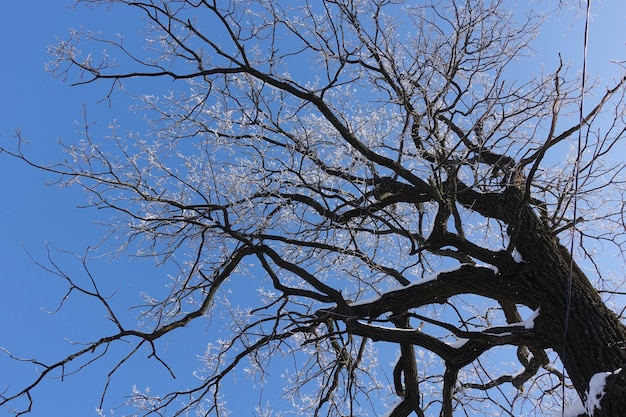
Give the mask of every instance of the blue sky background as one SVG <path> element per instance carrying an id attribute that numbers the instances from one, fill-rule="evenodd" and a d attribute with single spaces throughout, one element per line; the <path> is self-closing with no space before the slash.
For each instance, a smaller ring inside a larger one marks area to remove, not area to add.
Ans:
<path id="1" fill-rule="evenodd" d="M 105 229 L 94 224 L 111 214 L 77 207 L 86 205 L 86 195 L 78 188 L 59 189 L 56 185 L 45 186 L 53 177 L 4 155 L 0 159 L 0 228 L 0 314 L 2 318 L 0 345 L 19 357 L 55 362 L 76 348 L 67 342 L 88 341 L 116 331 L 107 320 L 103 309 L 82 297 L 75 297 L 57 314 L 46 313 L 57 308 L 67 288 L 64 282 L 36 266 L 31 257 L 45 263 L 47 242 L 62 250 L 84 254 L 87 247 L 100 241 Z M 137 14 L 115 14 L 113 9 L 69 9 L 70 1 L 17 1 L 4 4 L 0 28 L 3 63 L 0 67 L 1 99 L 0 138 L 4 146 L 10 142 L 17 128 L 31 142 L 25 150 L 33 159 L 45 163 L 66 158 L 57 143 L 61 139 L 68 143 L 78 139 L 84 104 L 96 129 L 103 129 L 114 118 L 120 119 L 125 128 L 138 127 L 141 123 L 132 123 L 136 116 L 126 113 L 128 103 L 110 109 L 107 103 L 99 102 L 103 95 L 99 88 L 71 88 L 60 80 L 52 78 L 43 68 L 50 59 L 45 47 L 68 37 L 69 28 L 82 26 L 121 32 Z M 44 389 L 36 390 L 33 416 L 94 416 L 108 370 L 103 363 L 64 380 L 48 381 Z M 142 279 L 165 276 L 164 272 L 155 270 L 151 263 L 130 263 L 125 258 L 113 263 L 104 259 L 89 262 L 105 293 L 119 292 L 122 310 L 141 302 Z M 159 383 L 172 381 L 163 368 L 155 369 L 152 362 L 138 360 L 128 369 L 138 377 L 122 373 L 113 380 L 109 397 L 118 405 L 123 395 L 128 395 L 134 382 L 142 390 L 145 386 L 158 387 Z M 0 392 L 9 385 L 20 386 L 35 377 L 32 366 L 13 362 L 0 353 Z M 56 257 L 67 271 L 78 277 L 85 276 L 76 258 L 56 253 Z M 163 341 L 168 352 L 183 352 L 186 341 L 183 329 L 175 339 Z M 180 365 L 188 359 L 190 371 L 197 366 L 195 354 L 202 354 L 201 344 L 196 343 L 194 349 L 181 356 Z M 0 409 L 0 416 L 9 415 L 4 409 Z M 179 381 L 185 376 L 177 374 Z"/>
<path id="2" fill-rule="evenodd" d="M 51 177 L 45 173 L 31 168 L 21 162 L 1 155 L 0 164 L 0 345 L 20 357 L 36 357 L 51 361 L 61 359 L 71 348 L 66 340 L 89 340 L 114 330 L 104 317 L 104 311 L 78 297 L 58 314 L 45 313 L 56 308 L 66 289 L 64 283 L 35 265 L 32 258 L 45 262 L 47 241 L 61 249 L 82 254 L 88 246 L 98 242 L 105 230 L 94 223 L 110 215 L 103 211 L 76 208 L 86 203 L 86 197 L 79 188 L 61 189 L 44 185 Z M 125 8 L 69 9 L 71 2 L 63 0 L 4 1 L 0 21 L 0 43 L 2 58 L 0 69 L 0 141 L 8 147 L 17 128 L 31 142 L 26 151 L 32 158 L 45 163 L 65 158 L 56 142 L 60 139 L 69 142 L 77 139 L 84 104 L 88 110 L 88 117 L 102 127 L 116 117 L 124 128 L 143 129 L 143 124 L 126 111 L 128 103 L 116 101 L 111 109 L 100 101 L 104 92 L 97 86 L 71 87 L 45 72 L 44 63 L 49 60 L 45 47 L 67 36 L 68 28 L 82 26 L 122 32 L 138 17 Z M 66 380 L 48 383 L 36 391 L 34 416 L 92 416 L 104 383 L 107 369 L 96 366 Z M 607 78 L 620 72 L 608 63 L 610 59 L 626 60 L 626 1 L 613 0 L 592 3 L 595 16 L 591 23 L 589 55 L 589 74 Z M 150 262 L 132 263 L 122 258 L 112 262 L 102 258 L 89 265 L 108 291 L 117 290 L 121 306 L 140 303 L 139 292 L 146 286 L 153 285 L 154 274 L 163 275 Z M 556 51 L 562 51 L 565 61 L 573 61 L 573 69 L 581 68 L 583 15 L 578 12 L 578 19 L 570 21 L 565 15 L 562 23 L 547 27 L 539 47 L 548 71 L 556 68 Z M 139 387 L 169 383 L 167 373 L 153 362 L 138 361 L 114 379 L 109 399 L 126 394 L 135 381 Z M 170 355 L 180 357 L 180 369 L 193 369 L 199 344 L 188 350 L 191 335 L 182 330 L 173 338 L 162 342 Z M 31 366 L 15 364 L 0 352 L 0 393 L 10 384 L 20 385 L 34 377 Z M 242 395 L 234 415 L 250 415 L 258 397 Z M 59 256 L 68 272 L 81 273 L 80 262 L 70 261 L 71 257 Z M 185 374 L 179 374 L 179 383 L 185 380 Z M 0 417 L 8 414 L 0 408 Z M 619 273 L 623 267 L 616 265 Z M 624 152 L 623 146 L 616 151 Z"/>

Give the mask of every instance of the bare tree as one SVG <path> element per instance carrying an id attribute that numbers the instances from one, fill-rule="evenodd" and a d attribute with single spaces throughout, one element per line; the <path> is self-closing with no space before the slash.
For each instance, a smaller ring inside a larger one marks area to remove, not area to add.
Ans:
<path id="1" fill-rule="evenodd" d="M 293 358 L 283 392 L 297 414 L 339 416 L 372 415 L 386 406 L 389 416 L 468 415 L 476 411 L 509 414 L 555 412 L 575 391 L 591 415 L 614 416 L 626 408 L 626 329 L 598 291 L 609 294 L 619 283 L 604 280 L 593 250 L 597 243 L 610 244 L 624 254 L 623 162 L 608 159 L 624 132 L 624 76 L 607 88 L 594 83 L 581 92 L 580 79 L 569 75 L 564 64 L 535 75 L 520 68 L 543 21 L 526 9 L 513 14 L 504 0 L 423 2 L 339 0 L 318 2 L 178 0 L 174 1 L 84 0 L 77 3 L 125 5 L 141 11 L 147 23 L 144 46 L 79 30 L 54 48 L 51 72 L 76 84 L 110 83 L 109 101 L 115 106 L 115 91 L 131 89 L 138 79 L 174 79 L 173 92 L 156 97 L 143 82 L 138 104 L 151 122 L 148 136 L 113 134 L 110 140 L 97 140 L 86 130 L 82 142 L 67 146 L 70 162 L 41 167 L 85 188 L 94 207 L 115 209 L 120 215 L 114 229 L 118 252 L 177 263 L 178 273 L 162 296 L 148 296 L 134 327 L 127 326 L 92 279 L 87 287 L 60 270 L 53 271 L 68 281 L 69 291 L 87 294 L 104 306 L 117 329 L 53 364 L 36 363 L 41 375 L 29 385 L 1 395 L 5 407 L 30 395 L 51 373 L 84 367 L 91 353 L 119 344 L 130 350 L 111 373 L 147 345 L 155 361 L 171 369 L 175 364 L 162 359 L 157 340 L 205 318 L 227 313 L 228 321 L 211 320 L 210 328 L 222 328 L 220 341 L 198 340 L 198 353 L 211 341 L 197 385 L 151 396 L 137 392 L 131 400 L 146 415 L 222 415 L 221 396 L 229 374 L 246 364 L 259 376 L 281 355 Z M 399 353 L 386 381 L 374 372 L 380 350 L 392 345 Z M 238 284 L 259 286 L 258 296 L 244 300 L 224 288 Z M 495 351 L 517 362 L 513 367 L 494 366 Z M 571 254 L 585 255 L 587 275 Z M 21 150 L 3 150 L 34 164 Z M 582 111 L 582 97 L 591 97 Z"/>

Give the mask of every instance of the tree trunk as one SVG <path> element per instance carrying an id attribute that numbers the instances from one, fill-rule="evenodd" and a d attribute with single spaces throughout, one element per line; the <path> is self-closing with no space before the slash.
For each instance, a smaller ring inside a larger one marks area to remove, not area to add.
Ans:
<path id="1" fill-rule="evenodd" d="M 514 244 L 524 260 L 522 279 L 525 287 L 529 305 L 540 308 L 539 316 L 535 320 L 535 328 L 541 341 L 558 353 L 575 388 L 584 403 L 589 387 L 589 382 L 594 375 L 601 372 L 613 372 L 626 365 L 626 329 L 615 313 L 608 309 L 586 276 L 573 260 L 568 250 L 562 246 L 529 206 L 525 205 L 521 210 L 517 210 L 518 218 L 510 219 L 509 228 Z M 611 416 L 622 415 L 626 409 L 626 379 L 623 371 L 607 379 L 606 393 L 601 402 L 601 411 L 596 412 L 594 416 Z"/>

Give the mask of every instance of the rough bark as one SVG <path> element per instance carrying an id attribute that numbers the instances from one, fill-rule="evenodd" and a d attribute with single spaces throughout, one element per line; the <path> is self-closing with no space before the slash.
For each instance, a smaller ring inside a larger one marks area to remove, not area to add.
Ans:
<path id="1" fill-rule="evenodd" d="M 571 254 L 545 226 L 529 205 L 523 205 L 521 193 L 513 189 L 505 193 L 501 206 L 503 219 L 509 223 L 509 232 L 512 237 L 512 243 L 521 254 L 524 260 L 522 270 L 518 277 L 527 305 L 540 308 L 540 313 L 535 322 L 535 332 L 540 341 L 558 353 L 570 378 L 580 397 L 585 399 L 589 382 L 594 375 L 601 372 L 612 372 L 626 366 L 626 328 L 615 313 L 606 306 L 587 277 L 572 258 Z M 620 376 L 607 378 L 607 394 L 602 401 L 602 415 L 613 415 L 614 410 L 626 410 L 626 395 L 621 395 L 626 388 L 622 372 Z"/>

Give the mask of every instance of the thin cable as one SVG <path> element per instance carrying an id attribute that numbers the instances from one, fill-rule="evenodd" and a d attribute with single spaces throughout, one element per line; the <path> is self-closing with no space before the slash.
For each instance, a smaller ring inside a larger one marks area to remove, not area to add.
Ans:
<path id="1" fill-rule="evenodd" d="M 582 75 L 581 86 L 581 93 L 579 109 L 579 124 L 577 146 L 577 154 L 573 170 L 574 179 L 573 200 L 573 217 L 574 221 L 572 225 L 570 247 L 570 267 L 567 286 L 566 305 L 563 336 L 563 347 L 562 364 L 563 370 L 562 375 L 565 376 L 565 364 L 567 352 L 567 335 L 569 323 L 569 318 L 571 306 L 571 297 L 573 277 L 574 259 L 574 244 L 576 231 L 577 205 L 577 198 L 579 183 L 579 177 L 582 146 L 582 137 L 584 114 L 584 101 L 586 85 L 587 55 L 590 13 L 590 6 L 591 0 L 587 0 L 586 7 L 586 13 L 584 30 L 583 53 Z M 562 416 L 565 416 L 565 384 L 563 381 L 562 386 Z"/>

